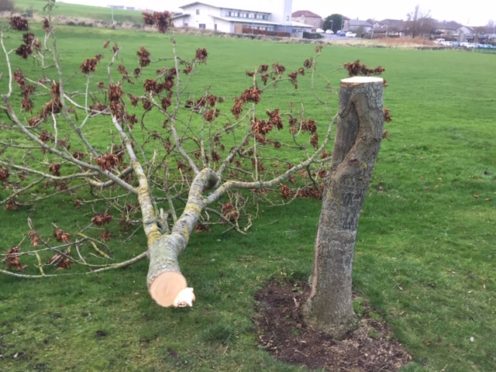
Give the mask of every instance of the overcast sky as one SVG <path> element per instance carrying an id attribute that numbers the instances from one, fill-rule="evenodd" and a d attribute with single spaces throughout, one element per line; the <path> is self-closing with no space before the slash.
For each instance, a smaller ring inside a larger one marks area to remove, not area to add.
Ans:
<path id="1" fill-rule="evenodd" d="M 487 25 L 489 21 L 496 21 L 496 0 L 472 0 L 468 1 L 440 0 L 347 0 L 336 1 L 315 0 L 293 0 L 293 11 L 302 10 L 310 10 L 324 17 L 334 13 L 338 13 L 350 18 L 382 20 L 386 18 L 399 19 L 406 19 L 407 13 L 412 13 L 417 4 L 422 15 L 427 15 L 439 20 L 456 21 L 465 25 L 480 26 Z M 140 9 L 169 10 L 175 10 L 182 5 L 193 2 L 188 0 L 60 0 L 65 2 L 103 6 L 110 5 L 120 5 L 133 6 Z M 256 9 L 258 5 L 262 5 L 275 0 L 221 0 L 223 4 L 242 9 Z M 205 3 L 219 4 L 219 0 L 204 0 Z"/>

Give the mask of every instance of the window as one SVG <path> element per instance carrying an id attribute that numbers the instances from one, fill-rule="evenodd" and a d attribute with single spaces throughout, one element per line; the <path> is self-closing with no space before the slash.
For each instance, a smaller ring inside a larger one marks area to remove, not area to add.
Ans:
<path id="1" fill-rule="evenodd" d="M 200 13 L 200 9 L 196 9 L 196 15 L 199 15 Z"/>
<path id="2" fill-rule="evenodd" d="M 218 27 L 218 25 L 216 24 L 214 24 L 214 30 L 217 31 Z"/>
<path id="3" fill-rule="evenodd" d="M 206 28 L 206 24 L 199 24 L 199 29 L 205 30 Z"/>

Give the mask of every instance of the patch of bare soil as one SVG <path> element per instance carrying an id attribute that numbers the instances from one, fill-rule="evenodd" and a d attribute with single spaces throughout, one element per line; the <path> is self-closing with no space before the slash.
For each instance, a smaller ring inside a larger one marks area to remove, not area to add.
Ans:
<path id="1" fill-rule="evenodd" d="M 256 294 L 257 310 L 256 321 L 260 344 L 278 359 L 290 363 L 301 364 L 311 368 L 323 368 L 334 371 L 396 371 L 412 359 L 408 352 L 398 342 L 393 339 L 391 332 L 384 322 L 372 318 L 370 308 L 366 305 L 357 329 L 351 332 L 342 340 L 335 340 L 323 333 L 312 329 L 305 324 L 302 314 L 302 307 L 306 300 L 309 290 L 308 285 L 301 282 L 283 282 L 271 281 Z"/>
<path id="2" fill-rule="evenodd" d="M 335 44 L 353 46 L 376 47 L 395 48 L 420 49 L 438 49 L 441 47 L 430 40 L 421 38 L 400 37 L 402 38 L 386 38 L 370 39 L 352 38 L 332 39 L 328 43 Z"/>

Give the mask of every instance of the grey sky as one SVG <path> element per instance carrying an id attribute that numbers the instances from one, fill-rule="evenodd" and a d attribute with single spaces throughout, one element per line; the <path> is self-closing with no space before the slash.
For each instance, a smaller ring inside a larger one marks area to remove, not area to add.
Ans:
<path id="1" fill-rule="evenodd" d="M 451 1 L 447 0 L 354 0 L 349 1 L 293 0 L 293 11 L 300 10 L 310 10 L 324 17 L 333 13 L 338 13 L 351 18 L 366 19 L 370 18 L 380 20 L 387 18 L 400 19 L 406 19 L 407 14 L 413 12 L 415 6 L 419 4 L 421 14 L 430 16 L 439 20 L 453 20 L 466 25 L 479 26 L 487 25 L 489 21 L 496 21 L 496 1 L 492 0 Z M 157 10 L 175 10 L 181 5 L 193 2 L 188 0 L 62 0 L 66 2 L 104 6 L 109 4 L 132 6 L 141 9 L 145 8 Z M 234 7 L 256 9 L 258 5 L 267 4 L 267 0 L 222 0 L 222 3 Z M 215 4 L 220 0 L 205 0 L 202 2 Z"/>

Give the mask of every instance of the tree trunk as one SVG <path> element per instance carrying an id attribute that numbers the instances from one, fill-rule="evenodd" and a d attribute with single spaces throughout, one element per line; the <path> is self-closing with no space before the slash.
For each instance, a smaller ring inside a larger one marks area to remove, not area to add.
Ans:
<path id="1" fill-rule="evenodd" d="M 185 248 L 192 232 L 206 204 L 203 196 L 203 192 L 215 186 L 218 180 L 217 174 L 212 170 L 207 168 L 198 173 L 191 185 L 187 203 L 182 214 L 175 223 L 170 234 L 165 234 L 148 239 L 148 251 L 150 262 L 147 279 L 150 296 L 160 305 L 166 307 L 172 306 L 176 307 L 191 306 L 194 299 L 195 299 L 192 288 L 187 289 L 187 283 L 179 268 L 178 256 Z"/>
<path id="2" fill-rule="evenodd" d="M 383 135 L 384 114 L 383 109 L 383 79 L 375 77 L 355 77 L 341 80 L 340 99 L 340 110 L 330 172 L 327 178 L 317 236 L 311 287 L 311 293 L 306 305 L 305 314 L 307 322 L 313 326 L 337 338 L 342 337 L 356 325 L 356 319 L 352 306 L 352 263 L 359 216 Z"/>

